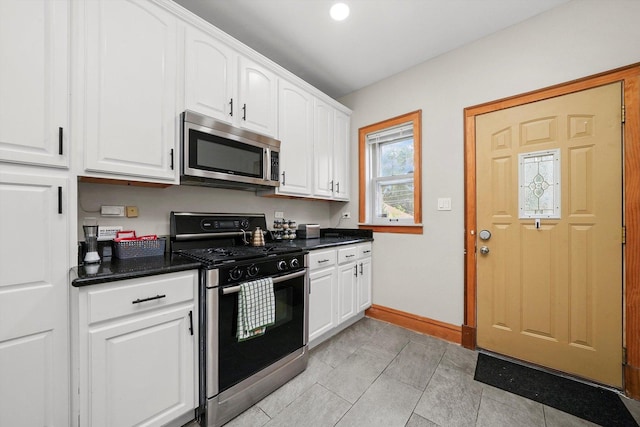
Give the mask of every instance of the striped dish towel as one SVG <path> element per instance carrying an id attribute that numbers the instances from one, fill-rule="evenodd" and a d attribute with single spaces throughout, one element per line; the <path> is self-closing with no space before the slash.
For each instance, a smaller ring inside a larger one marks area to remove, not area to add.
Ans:
<path id="1" fill-rule="evenodd" d="M 238 298 L 238 318 L 237 337 L 238 341 L 243 341 L 264 334 L 267 326 L 275 324 L 275 298 L 272 278 L 266 278 L 243 283 L 240 286 L 240 290 Z"/>

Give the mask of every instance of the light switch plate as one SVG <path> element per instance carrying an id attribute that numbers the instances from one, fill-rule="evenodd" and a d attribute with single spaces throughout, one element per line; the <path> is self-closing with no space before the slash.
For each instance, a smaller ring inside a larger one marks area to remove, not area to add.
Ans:
<path id="1" fill-rule="evenodd" d="M 438 202 L 437 209 L 440 211 L 450 211 L 451 209 L 451 198 L 438 198 Z"/>

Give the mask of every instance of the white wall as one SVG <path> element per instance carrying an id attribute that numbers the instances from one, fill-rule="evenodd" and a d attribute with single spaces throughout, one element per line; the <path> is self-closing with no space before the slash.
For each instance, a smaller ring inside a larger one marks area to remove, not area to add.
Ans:
<path id="1" fill-rule="evenodd" d="M 300 223 L 319 223 L 323 228 L 337 225 L 329 222 L 330 202 L 324 201 L 307 201 L 258 197 L 252 192 L 247 191 L 188 186 L 176 186 L 165 188 L 155 188 L 85 183 L 78 183 L 78 238 L 83 240 L 82 225 L 83 218 L 88 216 L 97 217 L 99 225 L 122 225 L 126 229 L 135 230 L 138 235 L 152 234 L 169 235 L 169 212 L 174 211 L 233 213 L 266 213 L 267 223 L 271 230 L 275 211 L 283 211 L 286 219 L 293 219 Z M 135 206 L 139 207 L 139 218 L 102 218 L 99 213 L 101 205 Z"/>
<path id="2" fill-rule="evenodd" d="M 352 164 L 357 165 L 357 134 L 360 127 L 422 108 L 423 139 L 422 144 L 424 234 L 412 236 L 382 233 L 374 233 L 373 303 L 456 325 L 463 324 L 464 280 L 464 215 L 463 108 L 591 75 L 640 61 L 640 0 L 574 0 L 562 6 L 361 90 L 340 99 L 342 103 L 354 110 L 352 117 Z M 355 227 L 357 223 L 357 199 L 345 207 L 353 213 L 352 220 L 342 220 L 341 227 Z M 437 197 L 452 197 L 452 212 L 436 211 Z M 353 167 L 351 177 L 353 195 L 358 194 L 357 168 Z M 331 209 L 332 222 L 338 222 L 339 206 Z"/>

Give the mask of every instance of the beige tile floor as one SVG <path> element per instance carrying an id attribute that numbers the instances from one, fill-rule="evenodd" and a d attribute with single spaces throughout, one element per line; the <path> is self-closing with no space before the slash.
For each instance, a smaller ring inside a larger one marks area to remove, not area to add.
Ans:
<path id="1" fill-rule="evenodd" d="M 447 342 L 369 318 L 365 318 L 312 350 L 307 370 L 228 423 L 227 427 L 344 426 L 389 427 L 464 426 L 539 426 L 543 427 L 568 426 L 588 426 L 594 424 L 544 405 L 475 381 L 473 377 L 478 353 Z M 635 418 L 640 424 L 640 402 L 621 397 Z"/>

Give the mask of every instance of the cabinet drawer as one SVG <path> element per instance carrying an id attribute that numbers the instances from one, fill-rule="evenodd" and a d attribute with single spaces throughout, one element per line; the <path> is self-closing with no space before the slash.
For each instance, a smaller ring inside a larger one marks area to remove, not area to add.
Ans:
<path id="1" fill-rule="evenodd" d="M 358 245 L 357 250 L 358 248 L 358 259 L 367 258 L 372 256 L 372 244 L 370 243 L 366 243 L 364 244 Z"/>
<path id="2" fill-rule="evenodd" d="M 87 291 L 87 316 L 89 323 L 93 323 L 109 319 L 142 312 L 177 303 L 194 299 L 194 285 L 197 281 L 197 270 L 173 273 L 108 283 L 89 287 Z"/>
<path id="3" fill-rule="evenodd" d="M 343 248 L 338 250 L 338 260 L 339 264 L 347 263 L 350 262 L 354 262 L 357 258 L 357 254 L 358 252 L 356 247 L 355 246 L 351 246 L 349 247 Z"/>
<path id="4" fill-rule="evenodd" d="M 310 252 L 309 257 L 309 263 L 308 268 L 311 270 L 332 266 L 336 264 L 336 250 L 331 249 L 333 250 L 315 251 Z"/>

